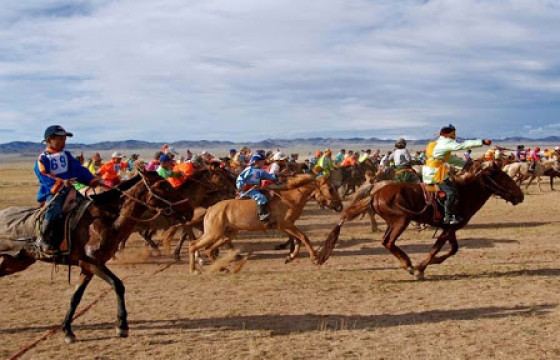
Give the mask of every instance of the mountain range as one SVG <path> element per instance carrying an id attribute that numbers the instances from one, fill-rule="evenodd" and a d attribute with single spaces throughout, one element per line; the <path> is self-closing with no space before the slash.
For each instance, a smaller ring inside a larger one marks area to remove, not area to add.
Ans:
<path id="1" fill-rule="evenodd" d="M 209 149 L 215 147 L 239 147 L 245 145 L 253 149 L 261 148 L 263 149 L 286 148 L 300 146 L 311 146 L 320 148 L 331 147 L 335 144 L 390 144 L 396 140 L 390 139 L 368 138 L 355 137 L 351 138 L 331 138 L 315 137 L 313 138 L 281 139 L 268 139 L 256 142 L 242 142 L 201 140 L 195 141 L 184 140 L 168 143 L 175 148 L 196 148 Z M 107 141 L 89 144 L 73 143 L 67 144 L 67 149 L 71 150 L 90 151 L 94 150 L 98 151 L 119 149 L 120 150 L 140 150 L 159 149 L 165 143 L 161 142 L 152 142 L 137 140 L 125 140 L 121 141 Z M 39 142 L 35 142 L 14 141 L 9 143 L 0 144 L 0 153 L 18 154 L 27 155 L 35 155 L 44 149 L 44 144 Z M 509 137 L 493 140 L 498 143 L 517 144 L 533 143 L 546 144 L 560 144 L 560 136 L 549 136 L 544 138 L 534 139 L 522 137 Z M 425 139 L 421 140 L 407 140 L 408 143 L 412 145 L 429 143 L 430 139 Z"/>

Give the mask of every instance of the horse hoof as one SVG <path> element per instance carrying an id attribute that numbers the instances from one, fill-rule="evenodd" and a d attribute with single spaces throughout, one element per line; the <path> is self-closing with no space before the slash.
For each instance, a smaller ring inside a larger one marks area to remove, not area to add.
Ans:
<path id="1" fill-rule="evenodd" d="M 285 264 L 287 264 L 292 261 L 291 257 L 289 256 L 288 255 L 285 259 Z"/>
<path id="2" fill-rule="evenodd" d="M 129 330 L 127 329 L 122 329 L 118 327 L 117 326 L 116 331 L 117 336 L 124 338 L 128 337 L 129 333 Z"/>
<path id="3" fill-rule="evenodd" d="M 176 254 L 174 256 L 175 261 L 179 262 L 181 259 L 180 255 Z"/>
<path id="4" fill-rule="evenodd" d="M 410 275 L 415 275 L 415 270 L 414 268 L 409 266 L 409 267 L 406 268 L 407 272 L 408 271 Z"/>
<path id="5" fill-rule="evenodd" d="M 419 280 L 420 281 L 425 280 L 425 277 L 424 272 L 416 271 L 414 274 L 415 280 Z"/>
<path id="6" fill-rule="evenodd" d="M 65 336 L 64 341 L 67 344 L 71 344 L 75 342 L 76 342 L 76 336 L 73 334 L 69 334 Z"/>
<path id="7" fill-rule="evenodd" d="M 195 275 L 200 275 L 201 273 L 201 271 L 197 269 L 194 270 L 190 272 L 192 273 L 190 274 Z"/>

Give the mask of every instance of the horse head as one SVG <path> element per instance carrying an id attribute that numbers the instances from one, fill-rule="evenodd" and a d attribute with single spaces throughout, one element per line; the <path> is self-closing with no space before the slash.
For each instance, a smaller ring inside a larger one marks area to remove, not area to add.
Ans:
<path id="1" fill-rule="evenodd" d="M 142 170 L 139 173 L 142 179 L 143 187 L 135 194 L 131 194 L 144 203 L 150 212 L 160 212 L 166 216 L 172 216 L 181 222 L 187 222 L 192 218 L 194 211 L 187 198 L 183 198 L 180 192 L 173 188 L 169 182 L 161 177 L 155 172 Z"/>
<path id="2" fill-rule="evenodd" d="M 315 181 L 316 188 L 313 194 L 317 202 L 322 205 L 330 208 L 338 212 L 342 211 L 343 208 L 342 201 L 339 194 L 336 190 L 329 177 L 327 176 L 319 176 Z"/>
<path id="3" fill-rule="evenodd" d="M 484 169 L 480 170 L 480 180 L 483 186 L 493 194 L 498 196 L 514 205 L 521 203 L 524 199 L 524 195 L 522 191 L 515 181 L 495 164 L 494 164 Z"/>

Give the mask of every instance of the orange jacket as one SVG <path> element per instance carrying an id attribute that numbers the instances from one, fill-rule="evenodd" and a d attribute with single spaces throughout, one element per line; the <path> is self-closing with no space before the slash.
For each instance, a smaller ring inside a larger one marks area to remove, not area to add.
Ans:
<path id="1" fill-rule="evenodd" d="M 174 172 L 179 172 L 183 175 L 180 177 L 171 177 L 167 178 L 167 179 L 174 188 L 176 188 L 180 186 L 193 174 L 195 170 L 194 165 L 190 162 L 185 162 L 187 163 L 183 163 L 175 165 L 173 169 Z"/>
<path id="2" fill-rule="evenodd" d="M 116 163 L 113 159 L 102 166 L 101 167 L 100 166 L 99 173 L 104 180 L 113 180 L 116 178 L 120 178 L 119 173 L 120 170 L 123 170 L 127 168 L 128 164 L 124 162 Z"/>
<path id="3" fill-rule="evenodd" d="M 352 166 L 356 164 L 357 163 L 357 159 L 353 156 L 347 156 L 342 162 L 340 166 L 343 167 Z"/>

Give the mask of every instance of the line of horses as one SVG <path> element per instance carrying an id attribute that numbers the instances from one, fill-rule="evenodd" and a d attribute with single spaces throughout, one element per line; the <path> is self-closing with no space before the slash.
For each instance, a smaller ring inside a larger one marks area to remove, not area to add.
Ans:
<path id="1" fill-rule="evenodd" d="M 104 193 L 88 196 L 88 208 L 71 231 L 73 243 L 70 255 L 64 258 L 63 263 L 81 268 L 79 283 L 73 295 L 62 327 L 65 334 L 65 341 L 69 343 L 76 339 L 71 326 L 73 316 L 85 290 L 94 275 L 109 283 L 116 293 L 118 301 L 116 330 L 119 336 L 128 336 L 127 314 L 124 299 L 125 288 L 120 279 L 107 268 L 106 264 L 134 231 L 142 232 L 149 241 L 156 230 L 166 230 L 168 237 L 179 230 L 184 233 L 174 254 L 179 255 L 181 245 L 187 236 L 191 239 L 189 247 L 189 266 L 191 273 L 197 273 L 195 254 L 202 250 L 214 261 L 219 247 L 232 241 L 239 231 L 260 231 L 273 228 L 283 231 L 294 243 L 285 262 L 295 260 L 303 242 L 313 263 L 324 264 L 331 255 L 339 236 L 342 225 L 360 215 L 379 216 L 385 220 L 387 227 L 382 243 L 400 262 L 402 267 L 422 280 L 427 265 L 440 263 L 457 252 L 458 247 L 455 232 L 464 226 L 493 194 L 515 204 L 523 202 L 523 193 L 516 182 L 495 164 L 471 170 L 455 182 L 459 192 L 459 215 L 464 219 L 459 225 L 443 226 L 434 220 L 434 209 L 427 203 L 420 184 L 385 181 L 369 182 L 379 172 L 375 164 L 365 163 L 351 176 L 361 176 L 353 185 L 367 184 L 356 190 L 350 203 L 343 211 L 341 195 L 337 188 L 336 173 L 333 178 L 317 177 L 313 174 L 295 174 L 284 184 L 271 189 L 270 220 L 265 223 L 258 220 L 256 207 L 254 201 L 234 199 L 235 179 L 228 171 L 217 168 L 199 171 L 179 188 L 174 188 L 154 172 L 140 171 L 135 177 Z M 0 277 L 24 270 L 38 260 L 53 261 L 37 254 L 33 247 L 34 223 L 38 209 L 18 207 L 0 211 Z M 307 202 L 313 198 L 323 206 L 342 212 L 340 221 L 319 249 L 315 250 L 304 232 L 295 225 Z M 411 221 L 444 228 L 426 259 L 414 267 L 408 256 L 396 245 L 396 241 Z M 440 249 L 448 240 L 452 249 L 444 256 L 437 256 Z M 204 229 L 203 235 L 195 241 L 193 228 Z"/>

